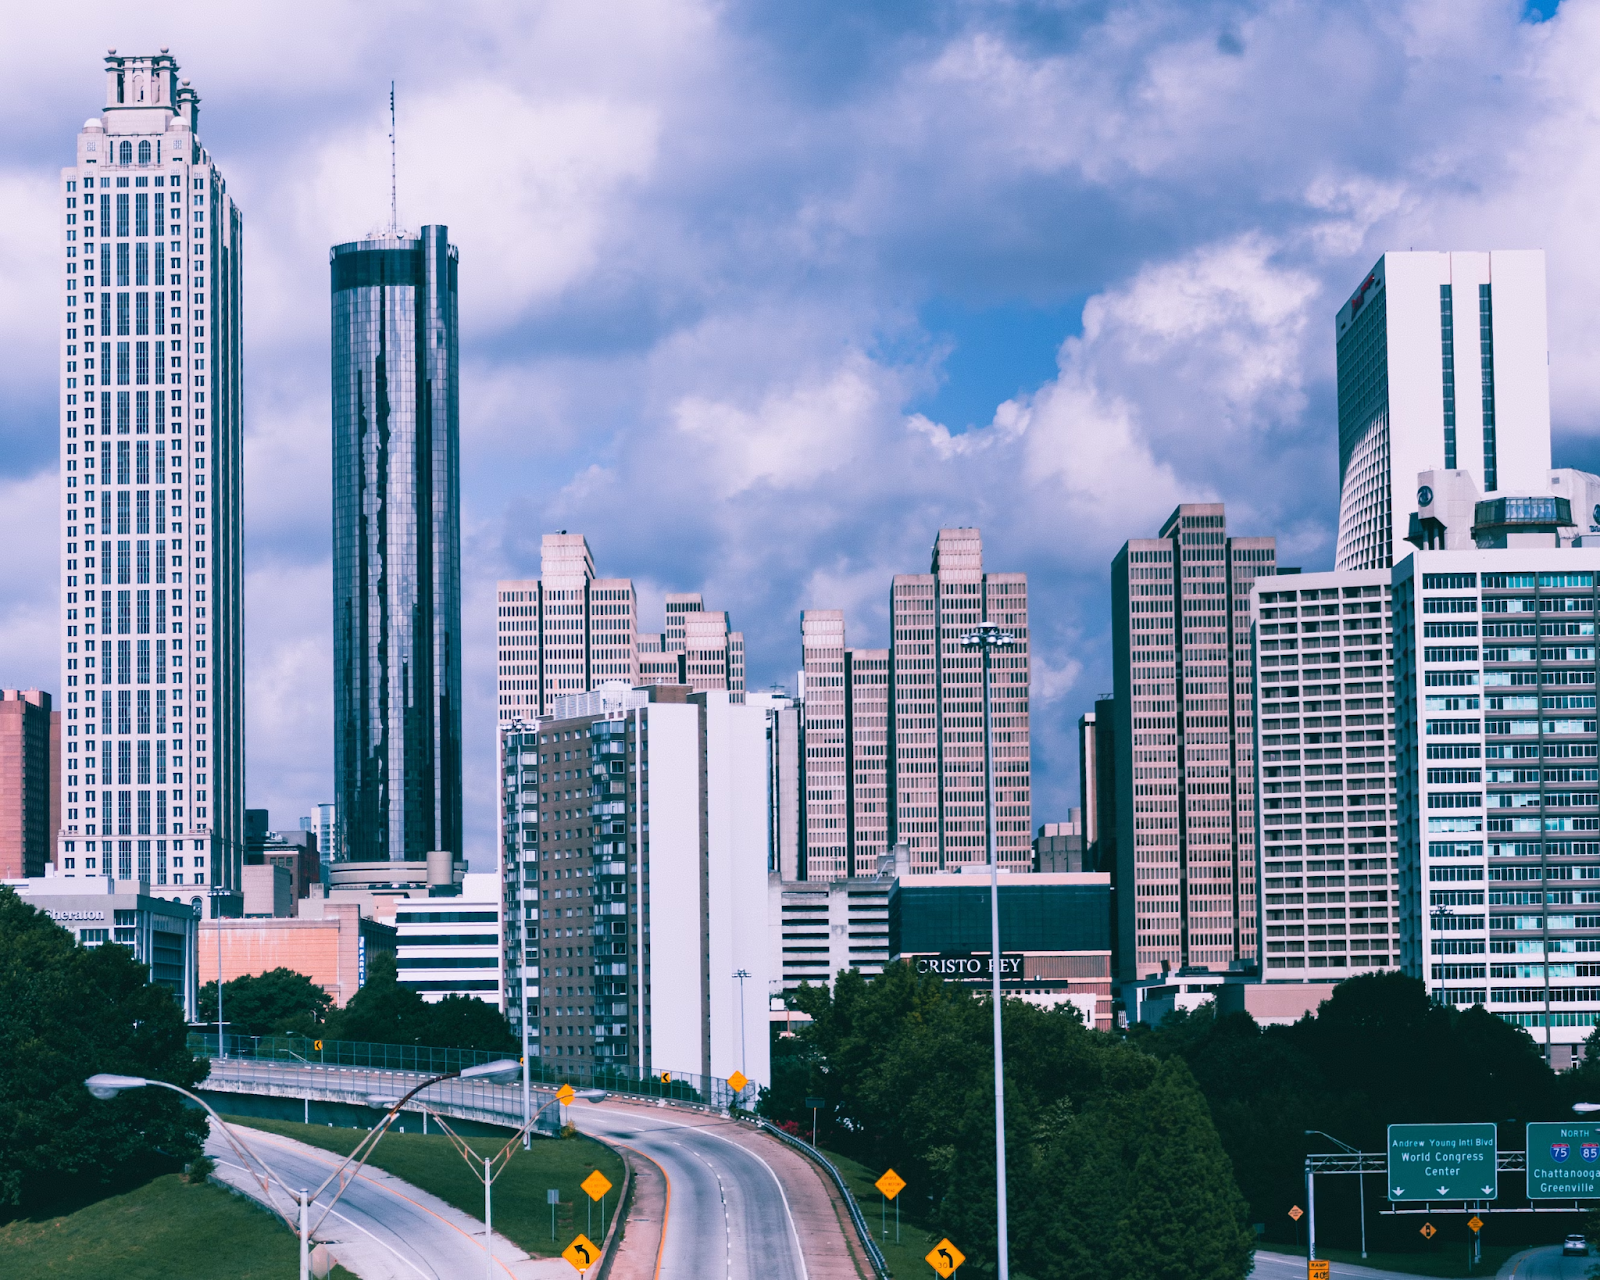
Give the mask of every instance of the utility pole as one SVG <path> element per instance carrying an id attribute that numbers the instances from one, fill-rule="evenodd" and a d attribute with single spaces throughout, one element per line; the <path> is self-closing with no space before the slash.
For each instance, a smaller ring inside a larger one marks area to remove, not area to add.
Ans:
<path id="1" fill-rule="evenodd" d="M 1008 1231 L 1005 1136 L 1001 979 L 1002 959 L 1000 944 L 998 901 L 998 858 L 994 814 L 993 740 L 990 677 L 992 651 L 1010 648 L 1015 642 L 1015 636 L 994 625 L 985 624 L 961 639 L 963 649 L 981 651 L 982 665 L 986 829 L 991 881 L 991 961 L 996 1121 L 997 1203 L 997 1251 L 999 1280 L 1009 1280 Z"/>
<path id="2" fill-rule="evenodd" d="M 732 975 L 739 981 L 739 1000 L 740 1010 L 741 1044 L 740 1072 L 744 1073 L 747 1062 L 745 1028 L 744 985 L 746 979 L 752 976 L 747 970 L 741 968 Z"/>

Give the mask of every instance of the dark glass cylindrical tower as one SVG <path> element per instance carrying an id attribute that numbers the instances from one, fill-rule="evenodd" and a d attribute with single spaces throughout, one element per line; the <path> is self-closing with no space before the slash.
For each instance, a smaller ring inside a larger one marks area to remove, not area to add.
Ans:
<path id="1" fill-rule="evenodd" d="M 443 226 L 425 226 L 417 239 L 402 233 L 335 246 L 331 253 L 335 758 L 340 855 L 354 861 L 417 860 L 438 848 L 462 857 L 457 251 Z"/>

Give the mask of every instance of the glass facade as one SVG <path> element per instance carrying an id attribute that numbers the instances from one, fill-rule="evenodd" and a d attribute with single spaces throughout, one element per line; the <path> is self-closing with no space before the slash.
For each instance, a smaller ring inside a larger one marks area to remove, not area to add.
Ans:
<path id="1" fill-rule="evenodd" d="M 416 860 L 439 848 L 463 857 L 462 820 L 458 408 L 457 254 L 443 226 L 428 226 L 417 239 L 402 235 L 339 245 L 332 251 L 335 728 L 338 846 L 348 860 Z"/>

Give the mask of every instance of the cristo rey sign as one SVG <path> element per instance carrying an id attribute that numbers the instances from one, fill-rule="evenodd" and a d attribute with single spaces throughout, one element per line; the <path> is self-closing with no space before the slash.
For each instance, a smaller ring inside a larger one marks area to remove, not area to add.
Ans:
<path id="1" fill-rule="evenodd" d="M 932 973 L 948 979 L 975 981 L 992 981 L 992 954 L 987 952 L 943 952 L 936 955 L 917 956 L 914 961 L 917 973 Z M 1000 976 L 1002 980 L 1020 981 L 1023 977 L 1023 953 L 1002 953 L 1000 959 Z"/>

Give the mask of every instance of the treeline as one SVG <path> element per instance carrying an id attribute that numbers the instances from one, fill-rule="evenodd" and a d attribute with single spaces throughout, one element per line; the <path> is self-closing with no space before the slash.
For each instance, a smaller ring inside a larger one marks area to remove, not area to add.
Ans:
<path id="1" fill-rule="evenodd" d="M 422 1045 L 493 1052 L 519 1051 L 506 1017 L 495 1007 L 473 996 L 449 995 L 429 1004 L 414 988 L 399 982 L 394 955 L 381 951 L 369 959 L 366 982 L 342 1009 L 333 1007 L 330 995 L 305 975 L 280 967 L 261 975 L 241 977 L 224 983 L 223 1013 L 227 1034 L 245 1036 L 290 1035 L 316 1039 L 364 1041 L 398 1045 Z M 217 1013 L 217 984 L 214 980 L 203 985 L 198 1000 L 200 1022 L 215 1024 Z"/>
<path id="2" fill-rule="evenodd" d="M 1287 1211 L 1305 1201 L 1304 1156 L 1338 1149 L 1319 1130 L 1366 1152 L 1383 1152 L 1391 1123 L 1497 1122 L 1502 1149 L 1522 1149 L 1526 1122 L 1571 1119 L 1571 1102 L 1600 1100 L 1600 1048 L 1579 1070 L 1558 1074 L 1549 1069 L 1532 1035 L 1478 1006 L 1460 1010 L 1432 1003 L 1421 981 L 1391 972 L 1355 977 L 1339 984 L 1317 1012 L 1290 1026 L 1260 1027 L 1245 1013 L 1217 1016 L 1210 1005 L 1193 1014 L 1170 1015 L 1158 1028 L 1134 1027 L 1128 1043 L 1163 1061 L 1183 1060 L 1199 1084 L 1254 1221 L 1263 1223 L 1268 1240 L 1294 1241 L 1297 1228 Z M 1360 1238 L 1354 1177 L 1318 1179 L 1319 1240 L 1352 1247 Z M 1367 1187 L 1368 1243 L 1409 1248 L 1416 1244 L 1412 1219 L 1386 1219 L 1377 1212 L 1385 1193 L 1374 1176 Z M 1503 1220 L 1507 1230 L 1574 1229 L 1564 1220 Z M 1504 1177 L 1499 1204 L 1506 1208 L 1522 1192 L 1518 1179 Z"/>
<path id="3" fill-rule="evenodd" d="M 188 1054 L 182 1011 L 169 989 L 148 983 L 146 969 L 122 946 L 81 947 L 67 930 L 5 888 L 0 888 L 0 1213 L 87 1199 L 155 1172 L 174 1168 L 198 1156 L 206 1127 L 203 1112 L 185 1109 L 178 1094 L 159 1088 L 134 1089 L 105 1101 L 93 1099 L 82 1084 L 89 1075 L 105 1072 L 155 1078 L 192 1089 L 206 1074 L 208 1065 Z"/>
<path id="4" fill-rule="evenodd" d="M 1006 1051 L 1007 1176 L 1012 1275 L 1022 1280 L 1118 1280 L 1131 1276 L 1170 1280 L 1239 1280 L 1251 1267 L 1252 1245 L 1246 1206 L 1201 1092 L 1180 1053 L 1158 1057 L 1125 1040 L 1087 1030 L 1071 1006 L 1050 1010 L 1006 1000 L 1003 1010 Z M 804 986 L 793 1002 L 814 1019 L 795 1038 L 775 1041 L 774 1084 L 761 1101 L 763 1113 L 810 1132 L 809 1094 L 823 1098 L 819 1142 L 879 1170 L 893 1166 L 909 1183 L 902 1195 L 912 1216 L 957 1242 L 969 1259 L 963 1274 L 994 1276 L 996 1247 L 992 1016 L 988 1002 L 967 989 L 895 964 L 869 983 L 852 971 L 840 974 L 832 991 Z"/>

